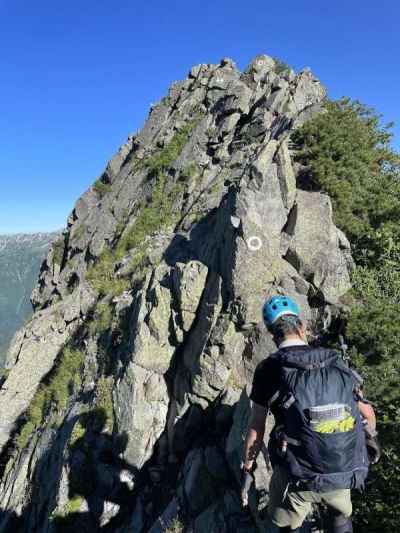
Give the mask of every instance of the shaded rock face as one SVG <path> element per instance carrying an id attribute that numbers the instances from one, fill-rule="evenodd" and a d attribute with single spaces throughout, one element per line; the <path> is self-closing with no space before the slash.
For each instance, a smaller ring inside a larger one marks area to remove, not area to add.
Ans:
<path id="1" fill-rule="evenodd" d="M 296 190 L 296 172 L 288 139 L 293 129 L 320 111 L 326 92 L 310 71 L 277 73 L 274 59 L 259 55 L 242 74 L 228 58 L 217 65 L 194 66 L 185 80 L 172 84 L 167 96 L 153 107 L 143 129 L 129 138 L 93 187 L 77 201 L 61 240 L 51 249 L 32 298 L 36 311 L 32 320 L 18 333 L 8 354 L 9 375 L 0 392 L 2 475 L 0 486 L 0 532 L 15 524 L 25 531 L 50 532 L 69 527 L 87 531 L 162 531 L 179 512 L 194 532 L 255 531 L 256 523 L 265 527 L 270 468 L 266 454 L 259 457 L 255 488 L 251 496 L 252 516 L 243 516 L 238 499 L 238 471 L 250 408 L 248 393 L 256 364 L 276 349 L 261 322 L 261 307 L 266 298 L 277 293 L 287 294 L 298 302 L 311 333 L 331 318 L 350 286 L 351 255 L 346 237 L 333 225 L 330 199 L 324 194 Z"/>

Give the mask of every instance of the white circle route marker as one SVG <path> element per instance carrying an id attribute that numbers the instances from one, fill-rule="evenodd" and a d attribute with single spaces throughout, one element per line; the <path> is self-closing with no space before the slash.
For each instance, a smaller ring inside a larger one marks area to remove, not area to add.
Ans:
<path id="1" fill-rule="evenodd" d="M 263 244 L 261 239 L 259 237 L 255 236 L 252 236 L 248 238 L 246 242 L 249 249 L 249 250 L 253 251 L 257 251 L 261 249 Z"/>

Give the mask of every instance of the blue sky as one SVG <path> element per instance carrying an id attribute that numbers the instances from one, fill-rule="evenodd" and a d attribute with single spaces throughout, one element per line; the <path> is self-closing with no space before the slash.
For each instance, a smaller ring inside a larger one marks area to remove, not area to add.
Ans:
<path id="1" fill-rule="evenodd" d="M 388 120 L 398 120 L 400 113 L 399 23 L 400 5 L 397 0 L 374 2 L 367 0 L 363 2 L 303 0 L 280 2 L 264 0 L 173 1 L 149 0 L 140 3 L 133 0 L 59 0 L 0 0 L 0 232 L 45 231 L 63 227 L 76 199 L 96 179 L 109 159 L 130 133 L 142 126 L 151 104 L 163 96 L 172 81 L 184 78 L 192 65 L 200 63 L 217 63 L 223 56 L 231 57 L 242 70 L 256 54 L 263 53 L 281 58 L 298 70 L 308 65 L 327 87 L 332 98 L 349 95 L 375 107 Z M 400 119 L 396 129 L 395 146 L 400 149 Z"/>

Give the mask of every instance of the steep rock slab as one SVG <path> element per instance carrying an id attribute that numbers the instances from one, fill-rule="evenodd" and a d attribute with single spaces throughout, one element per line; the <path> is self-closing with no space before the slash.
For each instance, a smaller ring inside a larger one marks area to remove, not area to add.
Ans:
<path id="1" fill-rule="evenodd" d="M 294 226 L 290 231 L 292 236 L 287 253 L 286 258 L 296 269 L 303 278 L 312 282 L 314 286 L 322 292 L 326 302 L 333 304 L 338 303 L 340 297 L 351 288 L 347 257 L 341 248 L 338 231 L 333 222 L 331 201 L 327 195 L 298 191 L 296 199 L 296 212 Z"/>
<path id="2" fill-rule="evenodd" d="M 196 316 L 197 309 L 205 286 L 208 270 L 206 266 L 197 261 L 189 261 L 187 264 L 177 263 L 173 275 L 173 284 L 176 295 L 177 303 L 177 311 L 179 323 L 183 331 L 187 333 L 190 329 Z M 184 338 L 180 336 L 181 342 Z"/>
<path id="3" fill-rule="evenodd" d="M 169 268 L 160 267 L 147 276 L 144 288 L 137 294 L 137 309 L 134 313 L 131 330 L 133 347 L 132 348 L 132 361 L 137 365 L 152 371 L 162 374 L 168 370 L 175 348 L 170 344 L 171 310 L 172 297 L 169 287 L 163 284 L 169 283 Z"/>
<path id="4" fill-rule="evenodd" d="M 115 391 L 116 415 L 117 428 L 119 433 L 127 436 L 127 447 L 124 453 L 125 459 L 133 466 L 140 469 L 143 465 L 153 454 L 153 448 L 165 428 L 168 409 L 168 394 L 165 382 L 161 375 L 150 371 L 132 363 L 127 369 L 123 378 L 117 385 Z"/>

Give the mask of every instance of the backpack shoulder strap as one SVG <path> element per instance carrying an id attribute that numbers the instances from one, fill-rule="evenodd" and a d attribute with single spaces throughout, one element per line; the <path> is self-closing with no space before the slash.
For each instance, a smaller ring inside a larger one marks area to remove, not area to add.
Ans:
<path id="1" fill-rule="evenodd" d="M 330 357 L 323 361 L 319 362 L 308 363 L 304 363 L 300 361 L 284 361 L 282 366 L 304 370 L 318 370 L 331 365 L 338 360 L 338 355 L 333 353 Z"/>
<path id="2" fill-rule="evenodd" d="M 281 356 L 281 363 L 283 367 L 310 371 L 314 370 L 318 370 L 332 365 L 341 361 L 341 357 L 338 351 L 326 349 L 323 353 L 323 357 L 321 357 L 321 360 L 304 360 L 304 358 L 289 355 L 289 357 L 285 357 L 283 353 Z"/>
<path id="3" fill-rule="evenodd" d="M 271 408 L 272 405 L 276 403 L 279 398 L 281 394 L 281 387 L 279 386 L 277 390 L 269 400 L 268 403 L 268 408 Z M 269 359 L 272 359 L 277 362 L 278 365 L 281 365 L 282 359 L 282 352 L 278 349 L 276 352 L 272 353 L 269 357 Z"/>

